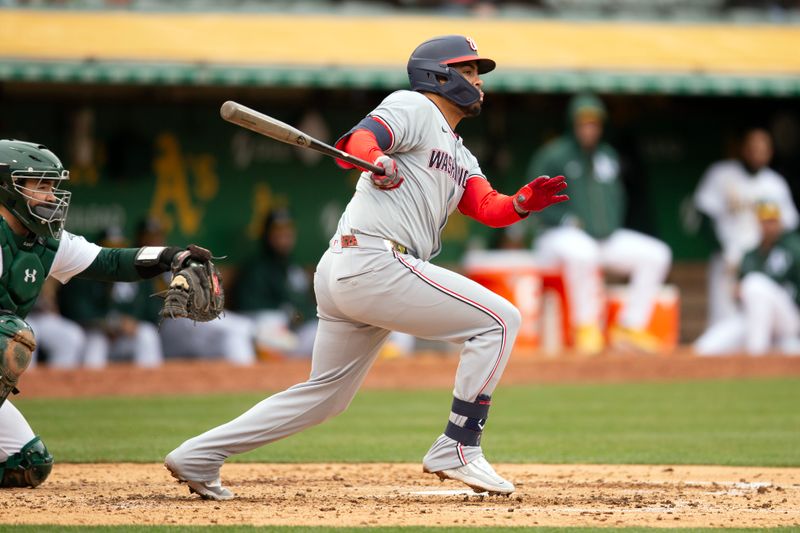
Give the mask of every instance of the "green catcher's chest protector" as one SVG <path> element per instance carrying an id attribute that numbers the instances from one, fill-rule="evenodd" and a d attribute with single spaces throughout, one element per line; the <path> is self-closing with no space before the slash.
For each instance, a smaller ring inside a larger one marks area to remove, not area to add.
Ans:
<path id="1" fill-rule="evenodd" d="M 2 253 L 2 273 L 0 273 L 0 309 L 10 312 L 24 318 L 33 306 L 41 290 L 52 265 L 60 242 L 52 238 L 31 235 L 25 239 L 13 233 L 4 219 L 0 218 L 0 253 Z"/>

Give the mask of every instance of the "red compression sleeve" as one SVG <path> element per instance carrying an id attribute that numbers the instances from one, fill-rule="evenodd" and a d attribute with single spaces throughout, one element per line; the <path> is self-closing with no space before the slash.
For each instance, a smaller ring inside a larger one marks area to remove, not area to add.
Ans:
<path id="1" fill-rule="evenodd" d="M 385 155 L 378 145 L 375 134 L 366 129 L 358 129 L 347 138 L 342 146 L 338 146 L 338 148 L 348 153 L 368 162 L 374 162 L 379 156 Z M 338 159 L 336 161 L 342 168 L 353 168 L 353 165 Z"/>
<path id="2" fill-rule="evenodd" d="M 460 212 L 488 226 L 497 228 L 508 226 L 524 218 L 518 214 L 513 205 L 513 197 L 499 193 L 493 189 L 487 180 L 481 177 L 473 177 L 468 179 L 464 193 L 458 205 Z"/>

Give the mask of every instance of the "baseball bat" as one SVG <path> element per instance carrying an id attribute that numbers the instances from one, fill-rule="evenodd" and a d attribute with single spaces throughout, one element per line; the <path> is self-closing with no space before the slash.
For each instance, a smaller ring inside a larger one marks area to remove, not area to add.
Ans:
<path id="1" fill-rule="evenodd" d="M 361 168 L 367 169 L 377 175 L 384 175 L 384 168 L 375 165 L 320 141 L 285 123 L 233 101 L 225 101 L 220 108 L 220 114 L 223 119 L 229 122 L 284 143 L 311 149 L 326 155 L 346 161 Z"/>

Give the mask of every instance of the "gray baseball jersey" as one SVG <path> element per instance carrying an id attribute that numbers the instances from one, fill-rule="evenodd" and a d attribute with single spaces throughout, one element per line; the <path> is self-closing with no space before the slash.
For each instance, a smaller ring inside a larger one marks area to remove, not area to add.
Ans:
<path id="1" fill-rule="evenodd" d="M 463 194 L 467 179 L 475 176 L 485 179 L 476 159 L 463 144 L 461 137 L 454 132 L 437 106 L 421 93 L 402 90 L 391 94 L 369 115 L 386 126 L 391 139 L 389 148 L 384 151 L 395 160 L 399 173 L 405 180 L 400 187 L 388 193 L 373 186 L 368 172 L 364 172 L 357 183 L 356 192 L 341 218 L 338 228 L 339 234 L 349 234 L 354 228 L 366 234 L 384 237 L 406 246 L 420 259 L 428 260 L 439 253 L 441 246 L 440 236 L 450 214 L 456 209 Z"/>
<path id="2" fill-rule="evenodd" d="M 396 161 L 400 173 L 405 179 L 398 189 L 384 190 L 374 187 L 367 173 L 362 175 L 326 252 L 318 264 L 314 282 L 319 320 L 309 380 L 268 398 L 234 420 L 187 441 L 169 454 L 166 461 L 177 468 L 181 477 L 195 481 L 214 481 L 226 457 L 244 452 L 315 425 L 345 410 L 357 391 L 391 330 L 426 338 L 464 344 L 455 380 L 454 396 L 463 402 L 476 402 L 491 395 L 502 374 L 520 325 L 520 313 L 510 302 L 469 279 L 428 262 L 441 248 L 440 235 L 450 213 L 457 208 L 468 179 L 485 179 L 477 163 L 433 102 L 421 93 L 400 90 L 388 96 L 370 115 L 385 126 L 391 138 L 386 153 Z M 435 441 L 422 462 L 432 472 L 463 466 L 483 454 L 479 445 L 466 445 L 443 434 Z M 463 427 L 467 417 L 450 411 L 449 422 Z M 391 241 L 408 247 L 408 253 L 398 251 Z"/>

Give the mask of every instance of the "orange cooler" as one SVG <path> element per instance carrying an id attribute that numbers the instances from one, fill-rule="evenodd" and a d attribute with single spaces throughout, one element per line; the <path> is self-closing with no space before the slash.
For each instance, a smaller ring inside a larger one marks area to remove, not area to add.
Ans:
<path id="1" fill-rule="evenodd" d="M 665 285 L 660 291 L 649 323 L 646 329 L 652 335 L 660 340 L 662 351 L 669 352 L 678 346 L 680 321 L 679 314 L 680 301 L 678 288 L 673 285 Z M 607 312 L 607 321 L 609 326 L 616 324 L 626 293 L 625 286 L 615 286 L 608 287 Z"/>
<path id="2" fill-rule="evenodd" d="M 523 318 L 515 346 L 530 349 L 538 348 L 540 344 L 539 323 L 541 308 L 542 281 L 532 252 L 524 250 L 482 250 L 468 252 L 464 258 L 464 275 L 510 301 L 518 308 Z"/>

